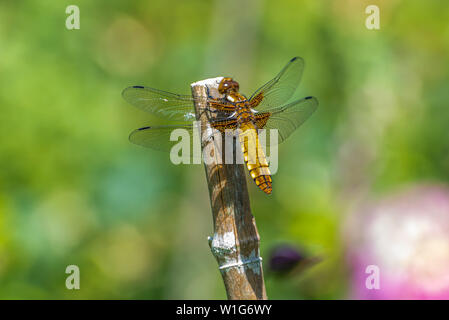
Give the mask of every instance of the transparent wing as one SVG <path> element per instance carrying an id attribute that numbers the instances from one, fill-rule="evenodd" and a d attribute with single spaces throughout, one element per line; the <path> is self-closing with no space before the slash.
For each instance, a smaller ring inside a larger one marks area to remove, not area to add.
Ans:
<path id="1" fill-rule="evenodd" d="M 132 143 L 157 150 L 169 152 L 172 148 L 175 145 L 180 141 L 171 141 L 170 139 L 172 135 L 176 137 L 186 135 L 191 146 L 193 142 L 193 125 L 178 126 L 172 125 L 174 126 L 151 126 L 140 128 L 135 130 L 130 134 L 129 139 Z"/>
<path id="2" fill-rule="evenodd" d="M 295 101 L 282 107 L 270 109 L 269 112 L 256 113 L 256 123 L 259 129 L 267 129 L 266 137 L 268 147 L 271 143 L 269 140 L 270 133 L 267 131 L 270 129 L 274 129 L 278 130 L 278 143 L 282 143 L 284 141 L 300 126 L 311 116 L 318 106 L 318 100 L 314 97 L 308 97 Z"/>
<path id="3" fill-rule="evenodd" d="M 295 57 L 289 61 L 289 63 L 280 71 L 278 75 L 256 91 L 250 98 L 250 102 L 253 108 L 262 111 L 268 108 L 278 107 L 286 103 L 291 98 L 299 84 L 301 79 L 304 67 L 304 60 L 300 57 Z"/>
<path id="4" fill-rule="evenodd" d="M 132 86 L 123 90 L 122 95 L 125 100 L 136 107 L 142 110 L 163 118 L 179 121 L 193 121 L 195 118 L 193 103 L 196 100 L 189 96 L 176 94 L 148 87 L 138 86 Z"/>

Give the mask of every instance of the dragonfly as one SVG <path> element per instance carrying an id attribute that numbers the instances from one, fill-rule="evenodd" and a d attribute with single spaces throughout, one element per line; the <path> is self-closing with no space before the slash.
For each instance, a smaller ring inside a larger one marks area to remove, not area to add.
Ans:
<path id="1" fill-rule="evenodd" d="M 283 142 L 314 113 L 318 106 L 318 101 L 315 97 L 309 96 L 287 103 L 298 87 L 304 70 L 304 60 L 300 57 L 293 57 L 276 76 L 257 90 L 248 98 L 239 91 L 239 83 L 230 77 L 224 77 L 220 82 L 218 88 L 221 98 L 195 98 L 189 95 L 182 95 L 168 92 L 144 86 L 132 86 L 123 90 L 122 95 L 126 101 L 140 109 L 160 117 L 178 122 L 174 125 L 158 126 L 149 126 L 137 129 L 130 134 L 129 139 L 132 143 L 162 151 L 170 151 L 176 142 L 170 140 L 171 131 L 178 128 L 188 130 L 192 138 L 194 127 L 192 123 L 195 118 L 193 104 L 201 99 L 206 99 L 207 111 L 220 112 L 220 117 L 210 118 L 210 126 L 224 134 L 227 130 L 237 130 L 242 153 L 248 170 L 257 187 L 267 194 L 272 194 L 272 180 L 267 159 L 259 140 L 258 130 L 263 129 L 269 130 L 274 129 L 278 131 L 278 144 Z"/>

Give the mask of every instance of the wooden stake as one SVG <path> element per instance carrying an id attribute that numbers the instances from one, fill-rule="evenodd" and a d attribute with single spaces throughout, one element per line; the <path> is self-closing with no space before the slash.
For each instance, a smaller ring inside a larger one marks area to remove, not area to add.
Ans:
<path id="1" fill-rule="evenodd" d="M 245 167 L 241 164 L 224 164 L 224 153 L 219 150 L 210 135 L 211 129 L 208 118 L 212 113 L 200 112 L 206 108 L 206 101 L 200 101 L 195 103 L 196 116 L 201 125 L 201 139 L 203 148 L 211 151 L 212 164 L 205 163 L 205 168 L 212 210 L 214 229 L 214 236 L 209 238 L 209 243 L 211 250 L 217 261 L 222 275 L 228 299 L 246 299 L 256 300 L 267 299 L 263 275 L 262 264 L 259 249 L 260 240 L 255 221 L 251 211 L 245 176 Z M 207 98 L 208 94 L 214 98 L 220 97 L 217 89 L 222 77 L 218 77 L 197 82 L 191 85 L 193 98 Z M 222 137 L 221 146 L 225 146 L 224 137 Z"/>

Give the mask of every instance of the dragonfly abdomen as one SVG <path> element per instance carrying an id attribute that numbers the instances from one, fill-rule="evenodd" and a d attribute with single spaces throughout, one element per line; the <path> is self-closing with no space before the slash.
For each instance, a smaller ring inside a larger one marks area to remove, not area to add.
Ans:
<path id="1" fill-rule="evenodd" d="M 260 143 L 257 131 L 255 125 L 251 122 L 245 122 L 240 125 L 241 134 L 240 132 L 239 138 L 244 159 L 251 176 L 259 188 L 267 194 L 271 194 L 272 188 L 272 182 L 270 170 L 264 152 Z"/>
<path id="2" fill-rule="evenodd" d="M 247 167 L 249 171 L 251 176 L 255 182 L 258 187 L 264 192 L 268 194 L 271 194 L 272 190 L 272 183 L 271 174 L 267 165 L 260 164 L 260 166 L 257 166 L 251 169 L 250 170 L 250 166 L 247 162 Z"/>

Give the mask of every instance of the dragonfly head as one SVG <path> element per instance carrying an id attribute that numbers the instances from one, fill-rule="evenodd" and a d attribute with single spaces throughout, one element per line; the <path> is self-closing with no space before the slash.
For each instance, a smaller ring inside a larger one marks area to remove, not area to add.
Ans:
<path id="1" fill-rule="evenodd" d="M 218 90 L 220 94 L 225 94 L 229 92 L 235 91 L 236 93 L 239 89 L 239 85 L 238 82 L 228 77 L 224 77 L 226 78 L 223 78 L 219 85 Z"/>

